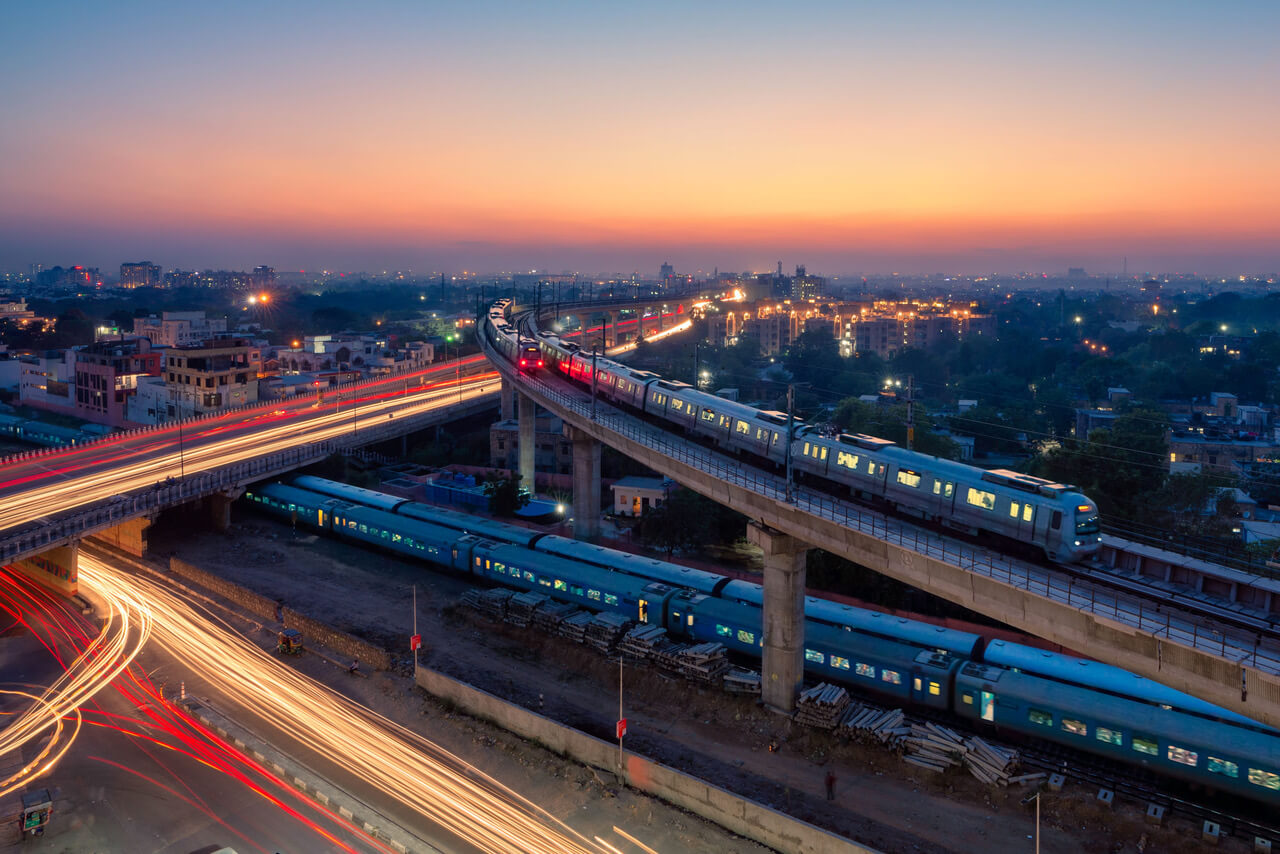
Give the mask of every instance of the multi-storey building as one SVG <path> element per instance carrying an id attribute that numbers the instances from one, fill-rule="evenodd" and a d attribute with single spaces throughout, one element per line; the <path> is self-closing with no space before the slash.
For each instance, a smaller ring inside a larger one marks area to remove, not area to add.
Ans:
<path id="1" fill-rule="evenodd" d="M 19 381 L 19 399 L 22 404 L 45 410 L 67 415 L 75 415 L 75 349 L 58 349 L 18 357 Z"/>
<path id="2" fill-rule="evenodd" d="M 120 265 L 120 274 L 119 279 L 121 287 L 132 289 L 140 287 L 158 287 L 161 283 L 162 270 L 159 266 L 147 261 L 141 262 L 125 262 Z"/>
<path id="3" fill-rule="evenodd" d="M 157 375 L 160 370 L 160 353 L 153 350 L 149 341 L 144 338 L 97 342 L 75 351 L 75 414 L 86 420 L 119 428 L 128 424 L 127 411 L 128 400 L 135 393 L 139 377 Z"/>
<path id="4" fill-rule="evenodd" d="M 165 311 L 160 318 L 154 316 L 134 318 L 133 335 L 150 338 L 153 347 L 170 347 L 191 345 L 221 335 L 227 331 L 227 318 L 207 318 L 204 311 Z"/>
<path id="5" fill-rule="evenodd" d="M 166 412 L 167 417 L 188 417 L 252 403 L 258 401 L 258 383 L 262 370 L 262 348 L 249 339 L 231 337 L 209 338 L 199 344 L 173 347 L 166 350 L 163 371 L 168 393 Z"/>

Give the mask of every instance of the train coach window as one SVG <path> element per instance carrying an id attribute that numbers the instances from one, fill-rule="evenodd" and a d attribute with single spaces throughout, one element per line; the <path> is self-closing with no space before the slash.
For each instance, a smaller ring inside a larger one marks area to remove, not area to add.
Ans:
<path id="1" fill-rule="evenodd" d="M 684 402 L 679 399 L 672 399 L 671 403 L 671 407 L 673 411 L 682 412 L 684 409 Z"/>
<path id="2" fill-rule="evenodd" d="M 947 482 L 935 480 L 933 487 L 933 494 L 937 495 L 941 495 L 946 498 L 952 497 L 954 490 L 954 484 L 951 482 Z"/>
<path id="3" fill-rule="evenodd" d="M 940 696 L 941 692 L 941 688 L 940 684 L 936 682 L 930 681 L 929 684 L 929 694 L 933 696 Z"/>
<path id="4" fill-rule="evenodd" d="M 1035 709 L 1030 709 L 1028 713 L 1028 717 L 1031 722 L 1040 725 L 1053 727 L 1053 714 Z"/>
<path id="5" fill-rule="evenodd" d="M 553 585 L 554 589 L 561 592 L 568 592 L 568 583 L 562 580 L 556 579 Z"/>
<path id="6" fill-rule="evenodd" d="M 1064 719 L 1061 724 L 1061 728 L 1065 731 L 1082 736 L 1087 736 L 1088 732 L 1087 724 L 1081 721 L 1068 719 Z"/>
<path id="7" fill-rule="evenodd" d="M 1062 518 L 1062 512 L 1058 510 L 1054 510 L 1051 519 L 1051 527 L 1054 531 L 1060 529 Z"/>
<path id="8" fill-rule="evenodd" d="M 523 578 L 526 582 L 533 583 L 535 582 L 535 576 L 533 572 L 525 570 L 527 571 L 523 571 Z M 520 571 L 512 567 L 512 574 L 516 575 L 520 575 Z"/>
<path id="9" fill-rule="evenodd" d="M 840 466 L 856 471 L 859 461 L 859 456 L 843 451 L 838 451 L 836 463 Z"/>
<path id="10" fill-rule="evenodd" d="M 1145 754 L 1154 756 L 1158 755 L 1158 746 L 1155 741 L 1134 737 L 1132 741 L 1133 750 Z"/>
<path id="11" fill-rule="evenodd" d="M 912 488 L 918 488 L 921 482 L 922 478 L 920 474 L 910 470 L 900 469 L 897 474 L 897 482 Z"/>
<path id="12" fill-rule="evenodd" d="M 896 671 L 886 669 L 882 670 L 881 677 L 882 681 L 900 686 L 902 683 L 901 675 Z"/>
<path id="13" fill-rule="evenodd" d="M 849 660 L 843 657 L 832 655 L 830 662 L 832 667 L 838 669 L 849 670 L 850 666 Z"/>
<path id="14" fill-rule="evenodd" d="M 735 427 L 736 432 L 743 435 L 750 435 L 750 425 L 746 422 L 742 420 L 737 420 Z"/>
<path id="15" fill-rule="evenodd" d="M 967 705 L 973 705 L 973 695 L 967 692 L 962 694 L 962 702 Z"/>
<path id="16" fill-rule="evenodd" d="M 570 591 L 572 595 L 579 597 L 583 597 L 585 594 L 584 588 L 580 586 L 576 585 L 570 585 Z"/>
<path id="17" fill-rule="evenodd" d="M 592 589 L 588 589 L 587 594 L 587 598 L 594 601 L 601 601 L 601 595 L 600 591 Z"/>
<path id="18" fill-rule="evenodd" d="M 821 446 L 819 450 L 820 450 L 820 458 L 823 462 L 828 458 L 828 448 L 825 446 Z"/>
<path id="19" fill-rule="evenodd" d="M 858 675 L 874 679 L 876 675 L 876 670 L 874 666 L 862 663 L 858 663 L 856 666 L 855 671 Z"/>
<path id="20" fill-rule="evenodd" d="M 987 510 L 993 510 L 995 506 L 995 494 L 990 492 L 980 490 L 970 487 L 967 494 L 967 504 Z"/>
<path id="21" fill-rule="evenodd" d="M 1167 745 L 1167 757 L 1170 761 L 1194 767 L 1198 764 L 1198 753 L 1172 745 Z"/>
<path id="22" fill-rule="evenodd" d="M 755 633 L 740 629 L 737 632 L 737 640 L 744 644 L 751 645 L 755 645 Z"/>
<path id="23" fill-rule="evenodd" d="M 701 413 L 701 420 L 708 422 L 712 422 L 716 420 L 716 413 L 711 410 L 704 408 Z"/>
<path id="24" fill-rule="evenodd" d="M 1016 502 L 1011 502 L 1010 509 L 1010 516 L 1015 519 L 1019 516 L 1020 504 Z"/>
<path id="25" fill-rule="evenodd" d="M 1262 770 L 1250 768 L 1248 772 L 1248 779 L 1250 783 L 1274 790 L 1280 790 L 1280 775 Z"/>
<path id="26" fill-rule="evenodd" d="M 1238 778 L 1238 766 L 1236 763 L 1211 756 L 1207 756 L 1207 770 L 1212 773 L 1221 774 L 1233 778 Z"/>
<path id="27" fill-rule="evenodd" d="M 1022 521 L 1027 522 L 1032 522 L 1034 509 L 1032 504 L 1026 504 L 1023 506 Z"/>
<path id="28" fill-rule="evenodd" d="M 730 627 L 720 624 L 716 624 L 716 635 L 724 637 L 733 637 L 733 631 Z"/>
<path id="29" fill-rule="evenodd" d="M 1095 734 L 1096 739 L 1100 741 L 1116 745 L 1123 745 L 1123 735 L 1122 731 L 1110 729 L 1105 727 L 1097 727 Z"/>
<path id="30" fill-rule="evenodd" d="M 606 593 L 604 596 L 604 600 L 606 605 L 617 606 L 619 602 L 618 596 L 614 594 L 610 594 Z"/>
<path id="31" fill-rule="evenodd" d="M 825 662 L 825 658 L 824 654 L 816 650 L 806 649 L 805 652 L 805 657 L 806 661 L 822 664 Z"/>
<path id="32" fill-rule="evenodd" d="M 802 453 L 806 456 L 810 455 L 811 447 L 811 443 L 805 442 L 803 445 L 803 449 Z"/>
<path id="33" fill-rule="evenodd" d="M 994 718 L 995 697 L 992 692 L 984 691 L 981 694 L 981 707 L 980 705 L 981 718 L 986 721 L 993 722 Z"/>

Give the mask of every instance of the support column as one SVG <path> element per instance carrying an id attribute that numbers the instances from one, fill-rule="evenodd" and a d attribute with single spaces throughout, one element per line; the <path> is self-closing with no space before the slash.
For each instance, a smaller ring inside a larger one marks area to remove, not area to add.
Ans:
<path id="1" fill-rule="evenodd" d="M 764 550 L 764 562 L 762 632 L 762 698 L 766 706 L 785 713 L 793 712 L 797 695 L 802 686 L 804 670 L 804 605 L 807 545 L 793 537 L 752 521 L 748 527 L 748 540 Z"/>
<path id="2" fill-rule="evenodd" d="M 536 403 L 525 394 L 518 394 L 518 434 L 519 456 L 519 475 L 523 486 L 532 494 L 536 491 L 535 471 L 536 431 Z"/>
<path id="3" fill-rule="evenodd" d="M 146 557 L 148 545 L 147 531 L 154 520 L 147 516 L 141 516 L 125 520 L 115 526 L 99 531 L 91 536 L 91 539 L 102 541 L 138 557 Z"/>
<path id="4" fill-rule="evenodd" d="M 15 561 L 12 566 L 26 576 L 41 585 L 57 593 L 70 597 L 78 594 L 78 540 L 67 545 L 51 548 L 41 554 Z"/>
<path id="5" fill-rule="evenodd" d="M 617 329 L 618 311 L 612 311 L 608 313 L 609 321 L 608 337 L 606 339 L 606 343 L 608 347 L 616 347 L 619 345 Z"/>
<path id="6" fill-rule="evenodd" d="M 573 530 L 575 539 L 593 541 L 600 535 L 601 493 L 601 443 L 586 433 L 565 423 L 563 430 L 564 435 L 572 441 L 573 467 Z"/>
<path id="7" fill-rule="evenodd" d="M 503 378 L 500 389 L 501 420 L 506 421 L 514 420 L 515 416 L 515 390 L 513 384 L 509 381 Z"/>
<path id="8" fill-rule="evenodd" d="M 214 530 L 220 532 L 225 532 L 229 530 L 231 521 L 231 504 L 244 493 L 242 488 L 228 491 L 216 492 L 209 496 L 209 505 L 211 522 Z"/>

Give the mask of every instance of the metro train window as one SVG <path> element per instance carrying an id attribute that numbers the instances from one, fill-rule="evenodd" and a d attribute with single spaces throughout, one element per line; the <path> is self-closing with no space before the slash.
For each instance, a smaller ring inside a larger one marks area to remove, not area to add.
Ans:
<path id="1" fill-rule="evenodd" d="M 837 452 L 837 465 L 856 471 L 860 459 L 858 455 L 851 454 L 845 451 L 841 450 Z"/>
<path id="2" fill-rule="evenodd" d="M 701 420 L 709 422 L 715 421 L 717 416 L 713 411 L 704 408 L 701 413 Z"/>
<path id="3" fill-rule="evenodd" d="M 1062 514 L 1060 510 L 1054 510 L 1051 519 L 1051 528 L 1054 530 L 1059 530 L 1061 526 Z"/>
<path id="4" fill-rule="evenodd" d="M 896 671 L 886 669 L 882 670 L 881 677 L 882 681 L 900 686 L 902 683 L 901 675 Z"/>
<path id="5" fill-rule="evenodd" d="M 1016 502 L 1011 502 L 1010 509 L 1010 516 L 1015 519 L 1019 516 L 1020 504 Z"/>
<path id="6" fill-rule="evenodd" d="M 750 645 L 754 645 L 755 641 L 755 637 L 754 633 L 739 629 L 737 632 L 737 640 L 742 643 Z"/>
<path id="7" fill-rule="evenodd" d="M 897 482 L 912 488 L 918 488 L 922 480 L 921 475 L 916 472 L 910 470 L 900 469 L 897 474 Z"/>
<path id="8" fill-rule="evenodd" d="M 970 487 L 966 498 L 968 504 L 987 510 L 993 510 L 995 506 L 995 494 Z"/>
<path id="9" fill-rule="evenodd" d="M 805 442 L 803 445 L 803 449 L 802 453 L 807 456 L 810 455 L 811 443 Z"/>
<path id="10" fill-rule="evenodd" d="M 919 677 L 915 677 L 913 680 L 913 690 L 918 692 L 923 690 L 923 680 Z"/>
<path id="11" fill-rule="evenodd" d="M 1095 732 L 1095 736 L 1097 740 L 1108 743 L 1118 745 L 1123 745 L 1123 732 L 1103 727 L 1098 727 Z"/>
<path id="12" fill-rule="evenodd" d="M 724 637 L 733 637 L 733 631 L 730 627 L 719 624 L 716 624 L 716 635 Z"/>
<path id="13" fill-rule="evenodd" d="M 1248 771 L 1248 779 L 1250 783 L 1274 790 L 1280 790 L 1280 775 L 1259 769 L 1250 768 Z"/>
<path id="14" fill-rule="evenodd" d="M 588 589 L 587 594 L 587 598 L 596 601 L 601 601 L 601 595 L 600 591 L 592 589 Z"/>
<path id="15" fill-rule="evenodd" d="M 729 416 L 720 416 L 719 427 L 727 429 L 731 426 L 733 419 Z"/>
<path id="16" fill-rule="evenodd" d="M 1026 504 L 1023 506 L 1022 521 L 1027 522 L 1032 522 L 1034 509 L 1032 504 Z"/>
<path id="17" fill-rule="evenodd" d="M 973 705 L 973 695 L 967 692 L 962 694 L 962 700 L 964 704 L 969 705 Z"/>
<path id="18" fill-rule="evenodd" d="M 568 583 L 562 580 L 556 579 L 553 585 L 554 589 L 561 592 L 568 592 Z"/>
<path id="19" fill-rule="evenodd" d="M 505 574 L 506 569 L 505 564 L 496 561 L 492 563 L 492 570 L 500 574 Z"/>
<path id="20" fill-rule="evenodd" d="M 855 669 L 857 675 L 874 679 L 876 675 L 876 668 L 870 665 L 861 663 L 857 663 Z"/>
<path id="21" fill-rule="evenodd" d="M 552 579 L 546 577 L 538 576 L 536 582 L 542 586 L 548 587 L 552 587 L 553 583 Z"/>
<path id="22" fill-rule="evenodd" d="M 982 720 L 993 722 L 994 720 L 995 697 L 992 692 L 984 691 L 981 694 L 980 712 Z"/>
<path id="23" fill-rule="evenodd" d="M 805 652 L 805 657 L 806 661 L 822 664 L 825 662 L 825 658 L 824 654 L 816 650 L 806 649 Z"/>
<path id="24" fill-rule="evenodd" d="M 828 449 L 825 445 L 820 448 L 820 458 L 823 462 L 827 459 L 828 455 Z"/>
<path id="25" fill-rule="evenodd" d="M 1134 737 L 1131 742 L 1134 751 L 1153 756 L 1158 756 L 1158 746 L 1155 741 Z"/>
<path id="26" fill-rule="evenodd" d="M 831 667 L 839 669 L 848 670 L 850 665 L 849 660 L 843 657 L 832 655 L 831 658 Z"/>
<path id="27" fill-rule="evenodd" d="M 1170 761 L 1194 767 L 1198 764 L 1198 754 L 1190 750 L 1172 745 L 1167 745 L 1167 757 Z"/>
<path id="28" fill-rule="evenodd" d="M 1053 714 L 1035 709 L 1030 709 L 1028 713 L 1028 717 L 1031 722 L 1040 725 L 1053 727 Z"/>
<path id="29" fill-rule="evenodd" d="M 368 533 L 368 527 L 364 524 L 360 524 L 359 527 L 359 531 L 362 533 Z"/>
<path id="30" fill-rule="evenodd" d="M 585 595 L 583 587 L 576 585 L 570 585 L 570 590 L 571 594 L 578 597 L 582 597 Z"/>
<path id="31" fill-rule="evenodd" d="M 401 535 L 397 533 L 393 533 L 391 537 L 391 541 L 395 543 L 399 543 L 403 539 Z"/>
<path id="32" fill-rule="evenodd" d="M 673 410 L 678 412 L 682 412 L 684 408 L 684 403 L 679 399 L 672 399 L 671 406 Z"/>
<path id="33" fill-rule="evenodd" d="M 1238 766 L 1236 763 L 1211 756 L 1207 756 L 1207 770 L 1212 773 L 1221 774 L 1233 778 L 1238 778 Z"/>
<path id="34" fill-rule="evenodd" d="M 940 684 L 936 682 L 930 681 L 929 684 L 929 694 L 933 696 L 940 696 L 941 690 Z"/>
<path id="35" fill-rule="evenodd" d="M 746 435 L 750 435 L 750 426 L 746 421 L 740 420 L 736 420 L 735 431 L 740 434 Z"/>
<path id="36" fill-rule="evenodd" d="M 1088 732 L 1087 724 L 1081 721 L 1068 719 L 1064 719 L 1061 723 L 1061 728 L 1065 731 L 1082 736 L 1087 736 Z"/>
<path id="37" fill-rule="evenodd" d="M 604 597 L 605 604 L 612 606 L 617 606 L 619 601 L 618 596 L 614 594 L 606 593 Z"/>
<path id="38" fill-rule="evenodd" d="M 522 572 L 523 578 L 526 582 L 533 583 L 535 582 L 535 576 L 533 572 L 526 570 Z M 519 570 L 512 569 L 513 574 L 519 573 Z"/>

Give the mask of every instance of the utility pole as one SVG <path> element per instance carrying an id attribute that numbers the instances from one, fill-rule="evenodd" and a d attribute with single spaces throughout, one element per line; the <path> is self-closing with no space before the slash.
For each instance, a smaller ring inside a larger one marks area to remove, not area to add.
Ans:
<path id="1" fill-rule="evenodd" d="M 185 479 L 184 456 L 183 433 L 182 421 L 180 417 L 178 425 L 179 442 L 180 450 L 180 477 Z"/>
<path id="2" fill-rule="evenodd" d="M 787 413 L 788 417 L 787 440 L 785 451 L 786 471 L 786 500 L 789 504 L 794 501 L 793 482 L 792 449 L 794 426 L 794 384 L 789 384 L 787 394 Z"/>
<path id="3" fill-rule="evenodd" d="M 908 375 L 907 405 L 907 449 L 912 451 L 914 442 L 914 390 L 913 375 Z"/>
<path id="4" fill-rule="evenodd" d="M 694 382 L 693 384 L 695 389 L 700 389 L 700 363 L 699 354 L 701 343 L 700 341 L 695 341 L 695 351 L 693 376 Z"/>
<path id="5" fill-rule="evenodd" d="M 591 383 L 592 395 L 591 418 L 594 422 L 596 419 L 597 380 L 597 372 L 596 368 L 597 364 L 598 348 L 593 348 L 592 353 L 592 374 Z"/>
<path id="6" fill-rule="evenodd" d="M 619 702 L 618 725 L 619 759 L 619 771 L 621 775 L 624 766 L 623 741 L 624 718 L 623 715 L 623 657 L 620 653 L 619 658 Z"/>
<path id="7" fill-rule="evenodd" d="M 416 595 L 416 584 L 412 586 L 413 592 L 413 636 L 418 637 L 417 622 Z M 414 671 L 415 681 L 418 668 L 418 648 L 415 643 L 413 650 L 414 654 Z"/>

